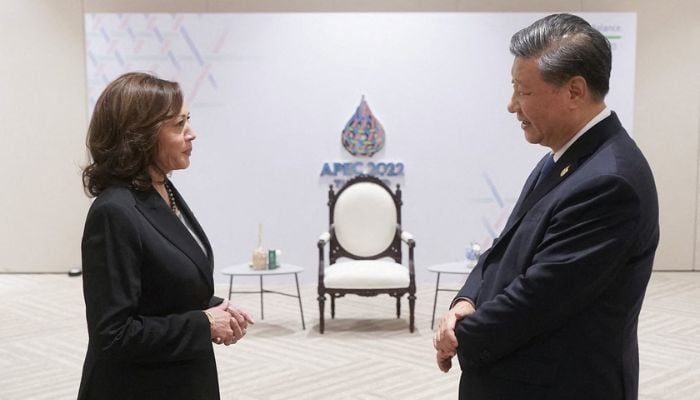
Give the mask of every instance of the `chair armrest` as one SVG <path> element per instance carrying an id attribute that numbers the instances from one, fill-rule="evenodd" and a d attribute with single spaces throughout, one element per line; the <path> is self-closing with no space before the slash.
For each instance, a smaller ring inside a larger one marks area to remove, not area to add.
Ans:
<path id="1" fill-rule="evenodd" d="M 401 234 L 401 240 L 408 245 L 409 255 L 408 263 L 410 279 L 410 285 L 411 290 L 415 291 L 415 273 L 414 256 L 415 240 L 412 234 L 408 232 L 401 230 L 400 226 L 396 227 L 398 228 Z"/>
<path id="2" fill-rule="evenodd" d="M 330 239 L 331 236 L 329 232 L 325 231 L 327 232 L 323 232 L 319 237 L 318 244 L 319 247 L 323 247 Z"/>
<path id="3" fill-rule="evenodd" d="M 415 241 L 413 236 L 411 233 L 404 231 L 402 231 L 401 234 L 401 240 L 406 243 L 410 246 L 415 246 Z"/>
<path id="4" fill-rule="evenodd" d="M 321 234 L 317 243 L 319 258 L 318 276 L 319 288 L 321 288 L 323 284 L 325 263 L 324 262 L 324 248 L 326 244 L 327 244 L 331 237 L 330 232 L 326 231 Z"/>

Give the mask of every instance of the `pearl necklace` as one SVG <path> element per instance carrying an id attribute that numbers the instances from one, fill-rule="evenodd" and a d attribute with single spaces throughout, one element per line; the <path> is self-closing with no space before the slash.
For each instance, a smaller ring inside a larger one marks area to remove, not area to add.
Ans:
<path id="1" fill-rule="evenodd" d="M 169 200 L 169 204 L 172 211 L 177 215 L 179 215 L 179 211 L 177 207 L 174 195 L 170 186 L 168 183 L 164 183 L 168 196 Z"/>

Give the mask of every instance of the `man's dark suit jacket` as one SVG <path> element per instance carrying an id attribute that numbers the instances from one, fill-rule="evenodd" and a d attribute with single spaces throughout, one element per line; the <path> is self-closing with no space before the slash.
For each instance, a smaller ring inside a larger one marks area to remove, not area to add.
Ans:
<path id="1" fill-rule="evenodd" d="M 511 399 L 592 400 L 637 399 L 639 369 L 638 362 L 637 322 L 659 237 L 657 195 L 651 171 L 644 157 L 613 113 L 586 132 L 565 152 L 549 175 L 534 188 L 543 160 L 531 174 L 502 233 L 482 256 L 457 297 L 467 297 L 475 302 L 477 312 L 457 323 L 456 332 L 459 344 L 457 352 L 461 367 L 460 399 L 479 400 Z"/>
<path id="2" fill-rule="evenodd" d="M 173 190 L 180 210 L 206 248 L 206 255 L 187 229 L 153 188 L 142 192 L 120 187 L 110 187 L 98 196 L 88 212 L 82 243 L 83 282 L 89 340 L 78 399 L 219 399 L 218 379 L 208 319 L 202 311 L 223 300 L 214 297 L 212 250 L 205 233 L 180 195 Z"/>

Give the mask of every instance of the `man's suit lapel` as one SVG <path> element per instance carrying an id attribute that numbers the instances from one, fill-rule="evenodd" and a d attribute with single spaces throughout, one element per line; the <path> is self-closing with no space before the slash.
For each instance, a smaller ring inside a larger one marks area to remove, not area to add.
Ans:
<path id="1" fill-rule="evenodd" d="M 208 256 L 204 253 L 185 226 L 170 209 L 155 190 L 151 188 L 144 192 L 135 192 L 136 207 L 153 226 L 167 239 L 184 253 L 198 268 L 209 285 L 213 290 L 212 266 L 211 247 L 201 228 L 189 209 L 173 187 L 173 191 L 181 211 L 191 222 L 195 231 L 207 250 Z"/>
<path id="2" fill-rule="evenodd" d="M 543 158 L 528 179 L 524 188 L 501 234 L 492 247 L 503 241 L 518 224 L 524 216 L 537 202 L 554 188 L 570 176 L 598 149 L 615 134 L 623 129 L 616 115 L 613 111 L 610 116 L 594 126 L 577 140 L 573 144 L 555 164 L 550 174 L 534 188 L 536 180 L 545 158 Z"/>

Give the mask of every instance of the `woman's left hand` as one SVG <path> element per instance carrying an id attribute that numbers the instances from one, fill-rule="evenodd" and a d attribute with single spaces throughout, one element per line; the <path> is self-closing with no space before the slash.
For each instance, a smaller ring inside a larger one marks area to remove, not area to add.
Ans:
<path id="1" fill-rule="evenodd" d="M 246 334 L 248 325 L 250 324 L 254 324 L 254 321 L 248 312 L 233 306 L 229 304 L 229 306 L 227 310 L 231 316 L 230 324 L 234 334 L 235 341 L 240 340 Z"/>

